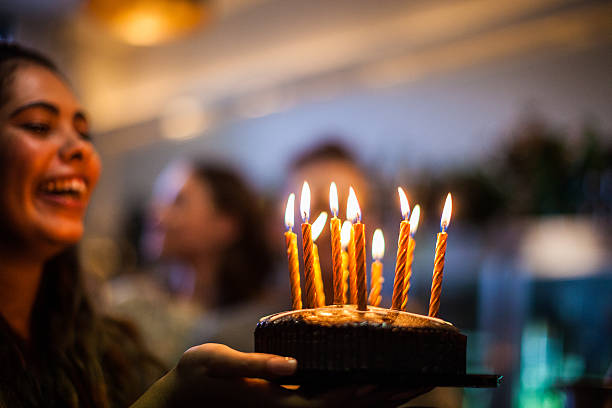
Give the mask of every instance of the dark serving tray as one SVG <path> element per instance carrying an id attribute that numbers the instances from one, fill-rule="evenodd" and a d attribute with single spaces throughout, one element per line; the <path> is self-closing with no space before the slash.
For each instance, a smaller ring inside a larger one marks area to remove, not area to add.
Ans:
<path id="1" fill-rule="evenodd" d="M 414 374 L 410 375 L 400 374 L 379 374 L 375 375 L 369 374 L 352 372 L 340 373 L 318 372 L 299 372 L 292 376 L 279 378 L 276 382 L 283 385 L 295 385 L 331 388 L 349 385 L 380 385 L 418 387 L 458 387 L 481 388 L 494 388 L 498 386 L 502 380 L 502 376 L 494 374 L 475 374 L 453 375 L 421 374 Z"/>

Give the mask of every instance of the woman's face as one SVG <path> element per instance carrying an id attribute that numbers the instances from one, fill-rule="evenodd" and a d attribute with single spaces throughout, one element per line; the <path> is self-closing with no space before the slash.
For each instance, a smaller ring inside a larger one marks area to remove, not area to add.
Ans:
<path id="1" fill-rule="evenodd" d="M 9 237 L 23 245 L 40 253 L 51 250 L 56 251 L 75 243 L 81 238 L 83 231 L 83 218 L 91 193 L 98 179 L 101 167 L 100 160 L 88 136 L 88 123 L 80 105 L 69 88 L 55 73 L 37 65 L 23 65 L 18 67 L 10 84 L 8 101 L 0 108 L 0 181 L 4 191 L 0 198 L 0 220 L 8 229 Z"/>
<path id="2" fill-rule="evenodd" d="M 208 256 L 221 251 L 231 244 L 234 237 L 234 223 L 230 217 L 219 211 L 215 206 L 210 189 L 207 184 L 192 174 L 186 180 L 173 202 L 160 210 L 159 227 L 163 235 L 162 256 L 186 260 L 202 256 Z"/>

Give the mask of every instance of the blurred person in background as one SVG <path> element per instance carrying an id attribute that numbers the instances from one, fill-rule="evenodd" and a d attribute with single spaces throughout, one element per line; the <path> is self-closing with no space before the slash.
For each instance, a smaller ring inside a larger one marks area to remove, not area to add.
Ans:
<path id="1" fill-rule="evenodd" d="M 153 347 L 166 362 L 172 362 L 188 347 L 207 341 L 222 342 L 242 351 L 253 351 L 253 327 L 260 317 L 280 310 L 273 300 L 274 296 L 265 289 L 272 271 L 271 252 L 261 234 L 265 223 L 262 208 L 262 201 L 239 174 L 224 165 L 196 162 L 179 161 L 171 164 L 160 174 L 154 188 L 150 216 L 142 238 L 141 246 L 147 257 L 155 261 L 154 271 L 144 270 L 140 273 L 121 276 L 111 281 L 111 311 L 137 321 L 148 338 L 153 339 Z"/>
<path id="2" fill-rule="evenodd" d="M 302 406 L 307 402 L 295 394 L 266 382 L 247 381 L 244 377 L 270 378 L 293 373 L 296 366 L 295 360 L 271 355 L 241 353 L 219 344 L 207 344 L 189 349 L 174 368 L 154 383 L 163 372 L 161 366 L 143 345 L 136 331 L 127 323 L 100 315 L 92 306 L 84 290 L 75 246 L 83 234 L 83 218 L 90 196 L 100 173 L 100 160 L 90 137 L 87 118 L 75 96 L 55 66 L 42 55 L 15 45 L 0 44 L 0 182 L 4 188 L 0 201 L 0 359 L 0 407 L 66 406 L 77 407 L 124 407 L 133 403 L 137 407 L 201 406 L 204 401 L 211 406 L 240 406 L 256 404 L 263 406 Z"/>
<path id="3" fill-rule="evenodd" d="M 283 206 L 286 201 L 286 196 L 291 192 L 296 193 L 296 225 L 302 222 L 299 213 L 299 205 L 303 181 L 308 181 L 311 191 L 311 207 L 310 220 L 312 224 L 322 211 L 328 212 L 328 221 L 331 216 L 329 197 L 331 181 L 335 182 L 338 190 L 339 208 L 339 218 L 346 219 L 346 205 L 350 186 L 354 188 L 357 196 L 364 220 L 371 227 L 366 229 L 368 246 L 370 245 L 374 230 L 379 227 L 376 203 L 372 196 L 372 187 L 369 174 L 358 162 L 351 151 L 342 144 L 334 140 L 334 136 L 330 136 L 327 141 L 301 153 L 292 161 Z M 329 227 L 325 227 L 317 240 L 319 251 L 326 303 L 330 304 L 333 298 L 331 241 Z"/>

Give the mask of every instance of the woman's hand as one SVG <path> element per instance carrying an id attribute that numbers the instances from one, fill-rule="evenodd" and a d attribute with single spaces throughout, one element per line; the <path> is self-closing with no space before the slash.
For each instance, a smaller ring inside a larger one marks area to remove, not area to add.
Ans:
<path id="1" fill-rule="evenodd" d="M 190 348 L 183 355 L 177 366 L 153 385 L 131 408 L 194 407 L 277 407 L 282 408 L 317 407 L 337 407 L 343 405 L 359 408 L 364 407 L 395 407 L 412 398 L 429 390 L 425 388 L 408 390 L 379 389 L 375 386 L 352 386 L 320 392 L 309 393 L 304 390 L 289 390 L 268 381 L 277 378 L 294 374 L 298 364 L 295 359 L 260 353 L 245 353 L 234 350 L 224 345 L 211 343 Z"/>
<path id="2" fill-rule="evenodd" d="M 314 401 L 308 401 L 295 392 L 287 390 L 266 380 L 293 374 L 298 366 L 295 359 L 260 353 L 245 353 L 234 350 L 224 345 L 211 343 L 193 347 L 185 352 L 176 367 L 158 381 L 132 406 L 133 408 L 190 407 L 260 406 L 265 407 L 295 407 L 318 406 Z"/>

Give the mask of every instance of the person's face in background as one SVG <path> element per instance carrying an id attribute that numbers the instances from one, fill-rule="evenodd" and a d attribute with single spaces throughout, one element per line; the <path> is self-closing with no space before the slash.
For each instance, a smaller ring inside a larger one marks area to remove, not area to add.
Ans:
<path id="1" fill-rule="evenodd" d="M 167 205 L 159 208 L 159 228 L 163 238 L 161 257 L 190 261 L 202 256 L 212 256 L 219 254 L 233 243 L 236 233 L 232 218 L 225 214 L 215 206 L 212 193 L 207 183 L 193 174 L 187 177 L 182 187 L 178 192 L 174 200 Z"/>
<path id="2" fill-rule="evenodd" d="M 70 89 L 55 73 L 36 65 L 24 65 L 17 68 L 10 83 L 9 98 L 0 108 L 0 181 L 3 187 L 3 193 L 0 197 L 0 214 L 4 239 L 13 241 L 21 246 L 36 250 L 38 254 L 50 254 L 77 242 L 83 234 L 83 218 L 91 193 L 97 182 L 101 168 L 100 160 L 89 138 L 88 123 L 79 103 Z"/>

